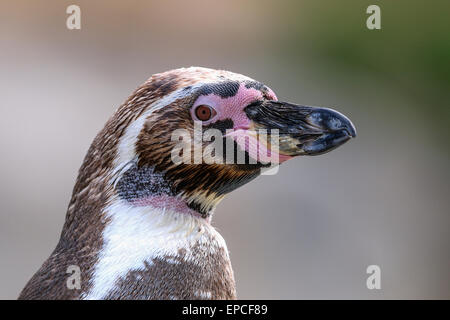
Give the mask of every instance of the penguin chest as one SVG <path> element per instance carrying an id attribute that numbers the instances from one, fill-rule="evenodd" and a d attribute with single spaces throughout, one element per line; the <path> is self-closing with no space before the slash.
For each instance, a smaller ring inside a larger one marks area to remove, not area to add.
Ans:
<path id="1" fill-rule="evenodd" d="M 91 289 L 82 297 L 86 299 L 235 299 L 235 283 L 227 248 L 223 238 L 209 223 L 200 218 L 176 213 L 148 211 L 142 208 L 116 208 L 116 212 L 110 212 L 110 219 L 103 232 L 103 240 L 104 244 L 98 258 L 91 281 Z"/>

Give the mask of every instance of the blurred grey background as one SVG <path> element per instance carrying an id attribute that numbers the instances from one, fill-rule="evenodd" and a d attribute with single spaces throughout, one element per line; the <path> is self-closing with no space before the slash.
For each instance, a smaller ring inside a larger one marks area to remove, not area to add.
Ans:
<path id="1" fill-rule="evenodd" d="M 278 175 L 261 177 L 228 196 L 218 208 L 213 221 L 228 243 L 236 278 L 239 299 L 339 298 L 343 299 L 450 298 L 449 170 L 450 78 L 450 3 L 446 1 L 284 1 L 122 1 L 1 1 L 0 5 L 0 176 L 0 299 L 15 299 L 27 281 L 52 251 L 57 243 L 79 166 L 92 140 L 112 113 L 134 89 L 154 73 L 184 66 L 199 65 L 242 73 L 267 84 L 284 100 L 310 105 L 334 107 L 351 118 L 358 130 L 358 137 L 335 151 L 319 157 L 298 158 L 283 165 Z M 69 31 L 66 27 L 66 9 L 71 3 L 81 6 L 82 30 Z M 366 7 L 377 3 L 381 8 L 382 30 L 371 31 L 366 28 Z M 366 285 L 366 267 L 372 264 L 381 266 L 381 290 L 367 290 Z"/>

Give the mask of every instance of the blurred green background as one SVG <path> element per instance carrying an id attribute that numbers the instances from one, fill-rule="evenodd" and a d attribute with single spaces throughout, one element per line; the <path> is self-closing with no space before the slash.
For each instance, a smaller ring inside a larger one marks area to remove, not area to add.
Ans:
<path id="1" fill-rule="evenodd" d="M 239 298 L 256 299 L 302 298 L 381 299 L 450 298 L 449 170 L 450 78 L 450 1 L 367 1 L 363 0 L 327 1 L 86 1 L 0 1 L 0 97 L 0 153 L 0 298 L 14 298 L 56 245 L 79 166 L 92 140 L 108 118 L 135 88 L 153 74 L 178 67 L 196 65 L 239 72 L 263 82 L 273 89 L 280 99 L 308 105 L 333 107 L 347 115 L 357 125 L 358 137 L 335 151 L 318 157 L 296 159 L 284 164 L 277 175 L 262 177 L 229 195 L 217 209 L 213 222 L 227 241 L 236 277 Z M 372 264 L 381 266 L 382 290 L 366 289 L 366 267 Z M 66 29 L 66 9 L 71 3 L 81 6 L 81 30 Z M 368 30 L 366 8 L 373 3 L 381 7 L 381 30 Z"/>

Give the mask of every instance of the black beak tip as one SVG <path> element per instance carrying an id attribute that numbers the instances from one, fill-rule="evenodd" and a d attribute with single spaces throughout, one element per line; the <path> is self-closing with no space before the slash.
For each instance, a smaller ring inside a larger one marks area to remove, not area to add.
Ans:
<path id="1" fill-rule="evenodd" d="M 349 137 L 354 138 L 356 138 L 357 134 L 356 129 L 352 122 L 349 119 L 347 124 L 344 129 Z"/>
<path id="2" fill-rule="evenodd" d="M 344 131 L 346 135 L 352 138 L 356 138 L 356 129 L 352 122 L 346 116 L 339 112 L 335 110 L 328 108 L 317 108 L 310 114 L 309 118 L 309 122 L 321 128 L 326 131 L 336 132 L 339 131 Z"/>
<path id="3" fill-rule="evenodd" d="M 353 124 L 346 116 L 335 110 L 327 108 L 314 108 L 307 118 L 309 124 L 316 128 L 317 131 L 322 133 L 320 137 L 312 141 L 306 142 L 301 146 L 304 153 L 308 155 L 317 155 L 325 153 L 335 149 L 357 135 L 355 126 Z"/>

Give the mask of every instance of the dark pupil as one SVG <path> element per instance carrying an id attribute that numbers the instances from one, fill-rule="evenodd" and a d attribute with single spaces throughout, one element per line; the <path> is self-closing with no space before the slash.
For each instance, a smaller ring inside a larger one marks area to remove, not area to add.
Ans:
<path id="1" fill-rule="evenodd" d="M 199 109 L 198 109 L 200 117 L 198 118 L 203 118 L 200 120 L 206 120 L 207 117 L 209 117 L 209 109 L 206 107 L 199 107 Z"/>

